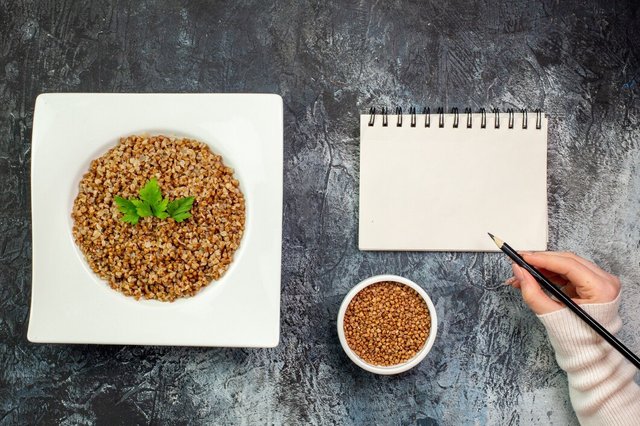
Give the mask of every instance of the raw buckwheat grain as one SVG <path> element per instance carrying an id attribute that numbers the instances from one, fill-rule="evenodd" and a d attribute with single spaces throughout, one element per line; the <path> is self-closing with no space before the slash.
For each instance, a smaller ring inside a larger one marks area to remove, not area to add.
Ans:
<path id="1" fill-rule="evenodd" d="M 401 364 L 415 356 L 425 344 L 430 331 L 431 320 L 428 308 L 424 300 L 415 290 L 408 286 L 397 282 L 386 281 L 369 285 L 356 294 L 348 306 L 344 318 L 344 332 L 348 345 L 361 359 L 370 364 L 380 366 L 389 366 Z"/>

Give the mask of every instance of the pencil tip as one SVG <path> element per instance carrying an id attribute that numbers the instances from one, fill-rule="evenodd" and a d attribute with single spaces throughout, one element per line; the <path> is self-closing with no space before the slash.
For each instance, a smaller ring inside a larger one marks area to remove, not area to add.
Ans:
<path id="1" fill-rule="evenodd" d="M 504 243 L 500 238 L 494 236 L 493 234 L 489 233 L 488 234 L 492 239 L 497 246 L 501 249 Z"/>

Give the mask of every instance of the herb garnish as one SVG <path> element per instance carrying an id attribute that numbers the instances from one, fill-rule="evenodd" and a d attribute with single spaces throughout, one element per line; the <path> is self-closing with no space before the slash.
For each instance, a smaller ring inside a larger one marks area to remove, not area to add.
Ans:
<path id="1" fill-rule="evenodd" d="M 157 179 L 154 177 L 145 184 L 139 191 L 140 198 L 126 199 L 116 195 L 114 199 L 120 211 L 123 215 L 121 219 L 124 222 L 136 225 L 141 217 L 147 217 L 154 216 L 163 219 L 171 217 L 178 223 L 192 216 L 189 212 L 194 202 L 194 197 L 188 197 L 182 198 L 169 202 L 168 198 L 163 198 Z"/>

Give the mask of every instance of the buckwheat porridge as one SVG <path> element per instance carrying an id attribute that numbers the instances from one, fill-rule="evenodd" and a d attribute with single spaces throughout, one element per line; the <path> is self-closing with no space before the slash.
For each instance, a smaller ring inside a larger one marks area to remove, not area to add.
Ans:
<path id="1" fill-rule="evenodd" d="M 225 165 L 221 156 L 214 154 L 206 144 L 192 139 L 181 139 L 162 136 L 130 136 L 121 139 L 116 146 L 92 162 L 88 171 L 82 178 L 72 211 L 74 239 L 94 272 L 109 283 L 110 287 L 131 297 L 169 301 L 194 295 L 213 280 L 218 280 L 227 270 L 241 241 L 245 224 L 245 200 L 233 170 Z"/>

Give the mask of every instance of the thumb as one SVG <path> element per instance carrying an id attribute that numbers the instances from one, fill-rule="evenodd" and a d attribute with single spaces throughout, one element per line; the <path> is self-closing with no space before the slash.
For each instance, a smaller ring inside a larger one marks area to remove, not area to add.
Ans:
<path id="1" fill-rule="evenodd" d="M 526 270 L 515 264 L 512 265 L 514 274 L 520 283 L 520 288 L 523 299 L 535 314 L 540 315 L 556 311 L 562 308 L 563 306 L 546 295 L 536 280 Z"/>

